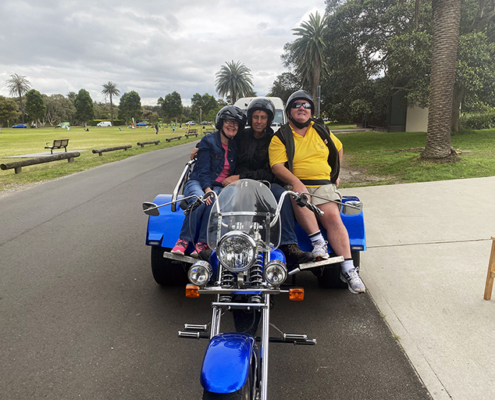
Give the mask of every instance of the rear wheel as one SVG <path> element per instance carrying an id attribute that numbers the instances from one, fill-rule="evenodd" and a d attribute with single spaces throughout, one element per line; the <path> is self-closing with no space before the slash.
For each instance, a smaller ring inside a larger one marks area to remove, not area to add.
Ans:
<path id="1" fill-rule="evenodd" d="M 170 286 L 183 285 L 187 283 L 187 274 L 184 268 L 183 263 L 174 261 L 163 257 L 164 248 L 155 246 L 151 246 L 151 264 L 153 276 L 157 284 L 165 286 Z"/>
<path id="2" fill-rule="evenodd" d="M 340 264 L 332 264 L 324 267 L 322 274 L 318 277 L 318 281 L 321 287 L 326 288 L 346 288 L 348 287 L 347 283 L 343 282 L 340 278 L 341 267 Z M 360 251 L 352 251 L 351 254 L 355 268 L 359 270 L 360 264 Z"/>

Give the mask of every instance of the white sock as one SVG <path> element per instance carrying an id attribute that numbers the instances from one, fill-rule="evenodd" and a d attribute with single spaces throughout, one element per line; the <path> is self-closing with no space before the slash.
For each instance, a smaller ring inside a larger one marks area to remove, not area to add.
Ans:
<path id="1" fill-rule="evenodd" d="M 350 271 L 351 269 L 355 268 L 353 263 L 353 259 L 352 258 L 350 259 L 345 259 L 344 262 L 341 263 L 342 271 L 345 273 Z"/>
<path id="2" fill-rule="evenodd" d="M 324 242 L 324 239 L 321 233 L 321 231 L 318 231 L 310 235 L 308 235 L 313 245 L 319 242 Z"/>

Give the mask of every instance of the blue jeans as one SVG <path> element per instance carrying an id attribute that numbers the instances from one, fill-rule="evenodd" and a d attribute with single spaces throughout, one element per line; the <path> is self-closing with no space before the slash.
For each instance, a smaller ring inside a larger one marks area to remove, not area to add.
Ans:
<path id="1" fill-rule="evenodd" d="M 197 233 L 198 224 L 200 224 L 197 242 L 207 243 L 207 235 L 208 221 L 213 203 L 209 206 L 203 204 L 197 208 L 185 217 L 181 230 L 179 238 L 194 243 Z M 204 193 L 198 181 L 194 180 L 189 180 L 184 187 L 184 197 L 194 195 L 203 197 Z M 219 194 L 224 187 L 214 186 L 212 190 Z M 193 197 L 187 200 L 188 205 L 193 204 L 197 199 Z"/>
<path id="2" fill-rule="evenodd" d="M 284 200 L 280 215 L 281 221 L 281 245 L 296 244 L 298 243 L 297 237 L 295 229 L 295 219 L 292 206 L 291 200 L 289 195 L 287 195 Z M 272 182 L 271 186 L 271 190 L 277 201 L 278 202 L 285 189 L 278 184 Z"/>

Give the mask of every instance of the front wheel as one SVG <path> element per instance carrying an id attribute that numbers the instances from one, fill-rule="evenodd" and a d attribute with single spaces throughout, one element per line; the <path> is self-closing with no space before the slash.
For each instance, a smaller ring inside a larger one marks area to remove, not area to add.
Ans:
<path id="1" fill-rule="evenodd" d="M 182 263 L 171 260 L 163 257 L 164 250 L 162 247 L 152 246 L 151 249 L 151 261 L 152 273 L 156 283 L 163 286 L 175 286 L 187 284 L 187 275 Z"/>
<path id="2" fill-rule="evenodd" d="M 247 379 L 245 383 L 241 389 L 236 392 L 232 393 L 217 393 L 211 392 L 204 390 L 203 396 L 203 400 L 251 400 L 255 398 L 256 389 L 254 387 L 255 380 L 255 376 L 254 368 L 255 358 L 253 358 L 251 367 L 249 370 L 249 374 Z"/>

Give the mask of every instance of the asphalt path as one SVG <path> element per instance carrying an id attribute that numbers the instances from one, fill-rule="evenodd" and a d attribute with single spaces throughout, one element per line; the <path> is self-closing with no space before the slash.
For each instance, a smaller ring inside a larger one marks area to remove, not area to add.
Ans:
<path id="1" fill-rule="evenodd" d="M 206 341 L 181 339 L 176 336 L 185 323 L 207 323 L 210 317 L 210 298 L 186 299 L 183 288 L 162 288 L 155 284 L 150 271 L 150 249 L 145 244 L 147 217 L 142 213 L 141 202 L 153 200 L 157 194 L 171 192 L 193 146 L 189 144 L 147 153 L 52 181 L 0 198 L 0 399 L 201 399 L 200 370 Z M 285 333 L 305 333 L 318 341 L 317 346 L 297 346 L 272 343 L 270 355 L 269 399 L 378 399 L 403 400 L 430 399 L 429 395 L 368 294 L 356 296 L 345 290 L 326 290 L 319 288 L 313 274 L 306 272 L 297 278 L 306 291 L 305 301 L 294 303 L 279 295 L 271 314 L 271 321 Z"/>

